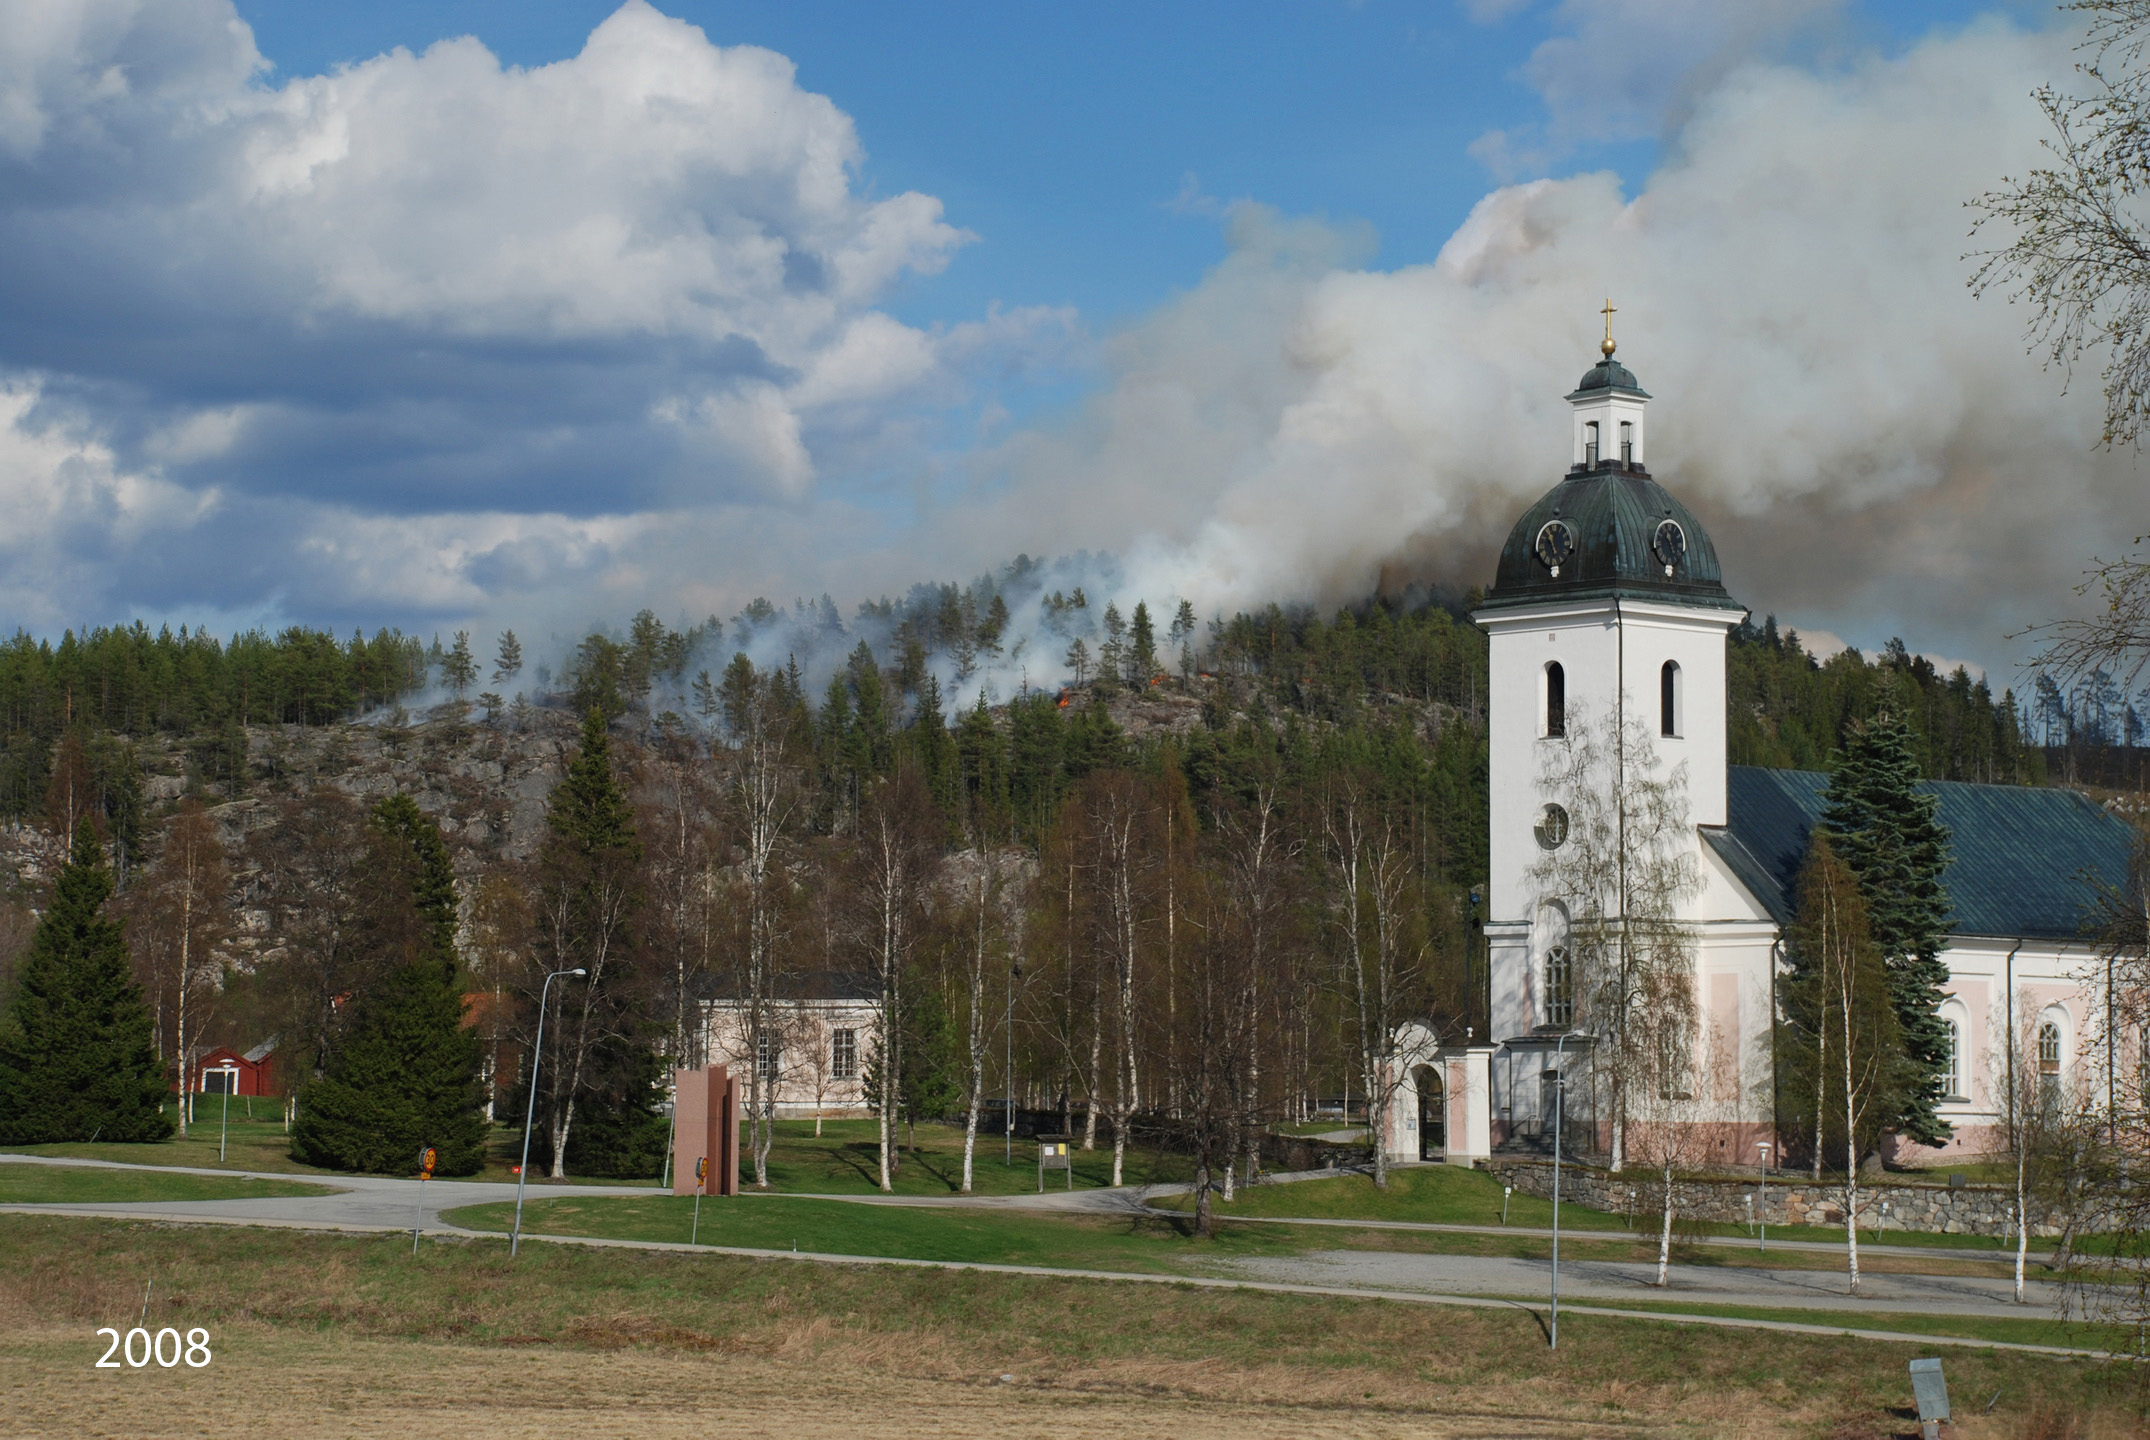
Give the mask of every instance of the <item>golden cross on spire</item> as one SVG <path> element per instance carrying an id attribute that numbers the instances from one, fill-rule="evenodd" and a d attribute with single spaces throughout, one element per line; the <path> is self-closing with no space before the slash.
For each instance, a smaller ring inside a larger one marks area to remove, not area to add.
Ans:
<path id="1" fill-rule="evenodd" d="M 1610 328 L 1611 316 L 1617 312 L 1617 308 L 1612 306 L 1608 297 L 1601 312 L 1605 318 L 1605 334 L 1601 346 L 1601 353 L 1609 359 L 1616 351 L 1616 343 L 1612 337 Z"/>

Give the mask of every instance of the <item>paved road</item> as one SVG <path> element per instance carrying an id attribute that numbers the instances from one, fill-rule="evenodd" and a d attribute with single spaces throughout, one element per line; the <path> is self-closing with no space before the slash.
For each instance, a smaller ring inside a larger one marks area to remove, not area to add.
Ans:
<path id="1" fill-rule="evenodd" d="M 1579 1299 L 1678 1300 L 1800 1309 L 1915 1310 L 1932 1314 L 2016 1316 L 2052 1312 L 2061 1299 L 2058 1285 L 2037 1281 L 2028 1288 L 2033 1307 L 2016 1306 L 2007 1281 L 1933 1276 L 1867 1275 L 1861 1300 L 1843 1294 L 1843 1276 L 1830 1271 L 1674 1266 L 1668 1288 L 1654 1287 L 1654 1265 L 1571 1259 L 1562 1264 L 1562 1294 Z M 414 1180 L 130 1165 L 119 1162 L 0 1155 L 0 1163 L 26 1163 L 305 1181 L 334 1189 L 329 1195 L 219 1200 L 5 1206 L 10 1211 L 322 1228 L 393 1229 L 470 1233 L 441 1221 L 442 1211 L 514 1198 L 512 1184 L 440 1179 L 421 1186 Z M 1299 1256 L 1223 1262 L 1226 1273 L 1261 1282 L 1336 1289 L 1450 1295 L 1543 1296 L 1548 1288 L 1550 1260 L 1335 1250 Z M 921 1208 L 979 1208 L 1067 1213 L 1141 1213 L 1151 1200 L 1186 1187 L 1160 1186 L 1001 1196 L 792 1196 Z M 527 1199 L 650 1195 L 654 1187 L 532 1183 Z M 1410 1226 L 1515 1236 L 1548 1233 L 1517 1228 Z M 1951 1258 L 1929 1251 L 1890 1247 L 1896 1255 L 1930 1259 Z M 1328 1173 L 1268 1177 L 1270 1183 Z"/>
<path id="2" fill-rule="evenodd" d="M 125 1217 L 237 1221 L 322 1227 L 411 1228 L 415 1220 L 427 1228 L 441 1228 L 440 1212 L 458 1207 L 514 1198 L 514 1186 L 497 1182 L 434 1180 L 421 1185 L 415 1180 L 365 1176 L 340 1176 L 135 1165 L 118 1162 L 0 1154 L 0 1162 L 161 1172 L 303 1182 L 335 1189 L 330 1195 L 183 1202 L 167 1201 L 0 1206 L 8 1211 L 87 1214 Z M 540 1184 L 534 1181 L 527 1189 L 528 1199 L 573 1197 L 650 1195 L 651 1187 Z"/>
<path id="3" fill-rule="evenodd" d="M 1560 1271 L 1562 1299 L 1686 1302 L 1802 1310 L 1912 1312 L 1931 1315 L 2041 1318 L 2056 1314 L 2063 1300 L 2062 1287 L 2044 1280 L 2026 1283 L 2026 1305 L 2016 1305 L 2009 1280 L 1964 1277 L 1866 1273 L 1858 1297 L 1848 1296 L 1843 1272 L 1672 1265 L 1665 1289 L 1655 1286 L 1655 1264 L 1564 1259 Z M 1484 1256 L 1436 1255 L 1333 1250 L 1297 1256 L 1240 1259 L 1223 1263 L 1226 1272 L 1270 1282 L 1447 1294 L 1500 1295 L 1542 1299 L 1549 1291 L 1550 1260 Z"/>
<path id="4" fill-rule="evenodd" d="M 1180 1277 L 1026 1266 L 682 1246 L 667 1243 L 539 1236 L 550 1243 L 707 1253 L 728 1253 L 842 1264 L 892 1264 L 1151 1283 L 1239 1286 L 1268 1290 L 1462 1306 L 1543 1303 L 1550 1261 L 1336 1250 L 1296 1257 L 1225 1262 L 1212 1277 Z M 2058 1287 L 2039 1282 L 2031 1306 L 2014 1306 L 2005 1282 L 1922 1276 L 1869 1276 L 1863 1300 L 1840 1294 L 1841 1277 L 1829 1272 L 1676 1267 L 1669 1291 L 1650 1286 L 1654 1266 L 1571 1260 L 1562 1265 L 1562 1294 L 1576 1312 L 1749 1328 L 1843 1333 L 1835 1326 L 1811 1327 L 1791 1321 L 1661 1316 L 1604 1305 L 1603 1301 L 1678 1301 L 1807 1310 L 2024 1318 L 2054 1314 Z M 336 1188 L 331 1195 L 195 1202 L 0 1206 L 4 1211 L 320 1229 L 408 1230 L 421 1207 L 423 1228 L 434 1232 L 476 1235 L 439 1221 L 442 1210 L 510 1198 L 514 1187 L 496 1182 L 429 1181 L 421 1198 L 415 1181 L 377 1177 L 327 1177 L 0 1155 L 0 1163 L 58 1164 L 304 1181 Z M 853 1202 L 931 1206 L 986 1203 L 990 1208 L 1115 1209 L 1123 1213 L 1143 1208 L 1145 1192 L 1130 1189 L 1007 1197 L 826 1196 Z M 648 1195 L 650 1186 L 542 1185 L 529 1187 L 532 1197 Z M 1983 1342 L 1857 1329 L 1866 1338 L 1977 1345 Z M 2060 1347 L 2010 1345 L 2001 1348 L 2089 1354 Z"/>

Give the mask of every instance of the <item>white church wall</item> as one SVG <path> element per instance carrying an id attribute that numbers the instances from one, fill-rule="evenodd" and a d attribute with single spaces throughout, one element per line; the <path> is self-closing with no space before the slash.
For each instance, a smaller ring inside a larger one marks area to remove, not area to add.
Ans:
<path id="1" fill-rule="evenodd" d="M 1957 1062 L 1960 1094 L 1943 1100 L 1936 1110 L 1956 1131 L 1945 1147 L 1898 1146 L 1897 1160 L 1918 1166 L 2006 1150 L 2008 1042 L 2011 993 L 2023 1077 L 2036 1065 L 2036 1024 L 2050 1016 L 2061 1030 L 2060 1083 L 2066 1093 L 2103 1097 L 2108 1052 L 2096 1027 L 2095 998 L 2086 988 L 2095 957 L 2083 946 L 1995 937 L 1956 936 L 1941 956 L 1951 971 L 1941 1015 L 1958 1023 L 1961 1049 Z M 2125 1084 L 2133 1068 L 2116 1045 L 2112 1057 L 2116 1087 Z"/>

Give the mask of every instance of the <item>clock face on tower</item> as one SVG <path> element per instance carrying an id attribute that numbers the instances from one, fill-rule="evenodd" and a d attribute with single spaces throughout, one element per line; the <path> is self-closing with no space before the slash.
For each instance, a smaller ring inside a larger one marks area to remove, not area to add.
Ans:
<path id="1" fill-rule="evenodd" d="M 1537 556 L 1550 570 L 1553 577 L 1558 578 L 1561 567 L 1572 555 L 1576 547 L 1574 531 L 1565 523 L 1557 519 L 1547 522 L 1539 531 L 1534 547 Z"/>
<path id="2" fill-rule="evenodd" d="M 1685 555 L 1686 549 L 1686 538 L 1682 528 L 1675 520 L 1667 519 L 1658 524 L 1651 547 L 1664 567 L 1666 576 L 1670 578 Z"/>

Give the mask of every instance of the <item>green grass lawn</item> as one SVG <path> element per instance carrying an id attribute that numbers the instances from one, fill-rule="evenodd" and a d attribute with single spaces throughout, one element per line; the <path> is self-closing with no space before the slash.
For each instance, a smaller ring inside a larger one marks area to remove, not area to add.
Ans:
<path id="1" fill-rule="evenodd" d="M 1502 1224 L 1503 1186 L 1489 1174 L 1459 1166 L 1403 1167 L 1390 1172 L 1387 1192 L 1377 1189 L 1369 1175 L 1349 1174 L 1334 1178 L 1259 1185 L 1241 1191 L 1229 1206 L 1215 1195 L 1216 1214 L 1223 1217 L 1354 1219 L 1446 1224 L 1493 1225 Z M 1507 1224 L 1534 1228 L 1551 1225 L 1551 1203 L 1519 1192 L 1508 1198 Z M 1627 1230 L 1627 1218 L 1563 1203 L 1561 1215 L 1563 1228 Z M 1156 1201 L 1161 1207 L 1189 1209 L 1193 1197 L 1182 1195 Z"/>
<path id="2" fill-rule="evenodd" d="M 879 1192 L 877 1126 L 873 1120 L 825 1120 L 817 1138 L 813 1121 L 777 1121 L 769 1162 L 771 1189 L 788 1193 L 866 1194 Z M 912 1127 L 903 1127 L 901 1161 L 893 1183 L 895 1193 L 910 1195 L 960 1194 L 963 1132 L 960 1126 L 921 1124 L 915 1127 L 917 1149 L 911 1149 Z M 1004 1135 L 980 1133 L 974 1163 L 972 1193 L 988 1195 L 1035 1192 L 1038 1187 L 1037 1143 L 1018 1138 L 1013 1146 L 1013 1164 L 1004 1161 Z M 1123 1183 L 1137 1185 L 1185 1181 L 1192 1173 L 1186 1157 L 1130 1148 Z M 1111 1185 L 1111 1142 L 1102 1125 L 1098 1149 L 1074 1153 L 1073 1189 L 1098 1188 Z M 752 1183 L 752 1164 L 742 1126 L 742 1183 Z M 1067 1188 L 1069 1175 L 1053 1170 L 1045 1175 L 1048 1188 Z"/>
<path id="3" fill-rule="evenodd" d="M 76 1203 L 81 1204 L 162 1201 L 194 1201 L 333 1194 L 329 1187 L 290 1181 L 253 1179 L 13 1163 L 0 1165 L 0 1204 Z"/>
<path id="4" fill-rule="evenodd" d="M 1295 1253 L 1309 1247 L 1304 1235 L 1287 1227 L 1231 1227 L 1212 1242 L 1195 1242 L 1184 1223 L 1158 1217 L 1067 1216 L 990 1210 L 873 1206 L 840 1201 L 749 1195 L 703 1198 L 697 1239 L 702 1244 L 899 1258 L 1178 1273 L 1206 1260 Z M 687 1243 L 694 1228 L 693 1197 L 654 1196 L 646 1198 L 585 1197 L 532 1201 L 524 1207 L 525 1232 Z M 513 1205 L 502 1201 L 444 1212 L 444 1221 L 471 1229 L 507 1231 L 512 1225 Z"/>
<path id="5" fill-rule="evenodd" d="M 274 1098 L 234 1097 L 227 1121 L 222 1118 L 223 1097 L 200 1098 L 188 1134 L 153 1143 L 65 1142 L 41 1145 L 0 1147 L 0 1153 L 66 1158 L 88 1158 L 142 1165 L 286 1173 L 297 1175 L 331 1175 L 335 1173 L 292 1160 L 282 1117 L 282 1102 Z M 456 1178 L 512 1183 L 521 1139 L 520 1126 L 494 1126 L 485 1167 L 476 1175 Z M 223 1159 L 219 1158 L 221 1121 L 223 1129 Z M 532 1175 L 532 1184 L 545 1183 L 542 1176 Z"/>

